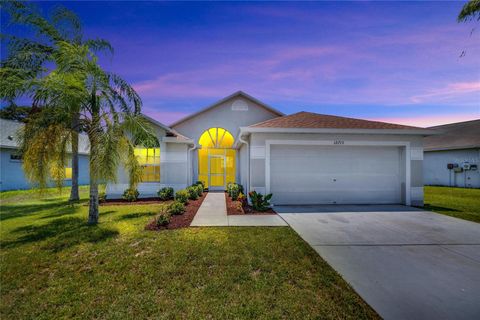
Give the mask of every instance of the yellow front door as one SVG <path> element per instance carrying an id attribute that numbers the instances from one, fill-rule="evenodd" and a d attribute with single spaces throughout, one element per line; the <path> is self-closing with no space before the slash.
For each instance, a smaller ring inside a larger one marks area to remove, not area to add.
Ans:
<path id="1" fill-rule="evenodd" d="M 225 157 L 216 155 L 214 156 L 210 156 L 209 159 L 209 185 L 212 187 L 224 187 L 225 185 Z"/>

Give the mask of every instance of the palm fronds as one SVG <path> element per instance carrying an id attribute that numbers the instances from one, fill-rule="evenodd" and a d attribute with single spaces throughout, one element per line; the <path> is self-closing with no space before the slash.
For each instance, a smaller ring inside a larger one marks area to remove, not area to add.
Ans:
<path id="1" fill-rule="evenodd" d="M 475 20 L 475 18 L 478 22 L 480 19 L 480 0 L 472 0 L 468 2 L 467 2 L 463 7 L 457 18 L 458 22 L 465 22 L 471 20 Z"/>

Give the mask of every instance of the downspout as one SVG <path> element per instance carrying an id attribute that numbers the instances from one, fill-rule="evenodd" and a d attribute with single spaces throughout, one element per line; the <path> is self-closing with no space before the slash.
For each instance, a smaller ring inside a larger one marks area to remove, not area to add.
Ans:
<path id="1" fill-rule="evenodd" d="M 248 141 L 244 140 L 242 137 L 242 131 L 240 128 L 240 132 L 238 141 L 246 145 L 247 149 L 247 173 L 248 171 L 247 178 L 247 182 L 245 188 L 246 196 L 249 192 L 250 180 L 250 152 L 249 145 Z M 248 196 L 247 197 L 247 199 L 249 199 Z"/>
<path id="2" fill-rule="evenodd" d="M 194 143 L 193 146 L 194 147 L 188 148 L 187 153 L 189 158 L 191 158 L 188 161 L 188 173 L 187 178 L 188 184 L 193 184 L 193 159 L 192 161 L 193 157 L 190 152 L 196 150 L 198 146 L 196 145 L 198 144 Z"/>

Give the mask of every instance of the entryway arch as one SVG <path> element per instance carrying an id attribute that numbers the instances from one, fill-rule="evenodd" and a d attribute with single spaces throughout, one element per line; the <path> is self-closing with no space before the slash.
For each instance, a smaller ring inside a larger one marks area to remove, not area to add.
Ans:
<path id="1" fill-rule="evenodd" d="M 198 143 L 201 146 L 198 151 L 198 178 L 211 190 L 224 190 L 227 184 L 235 181 L 236 163 L 235 165 L 236 152 L 233 148 L 234 140 L 233 135 L 226 129 L 219 127 L 213 127 L 204 131 L 200 137 Z"/>

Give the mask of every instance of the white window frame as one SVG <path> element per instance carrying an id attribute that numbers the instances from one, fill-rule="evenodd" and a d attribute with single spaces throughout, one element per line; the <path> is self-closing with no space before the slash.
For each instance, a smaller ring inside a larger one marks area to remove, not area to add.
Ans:
<path id="1" fill-rule="evenodd" d="M 158 163 L 153 163 L 143 164 L 139 164 L 143 167 L 158 167 L 159 169 L 159 180 L 157 181 L 143 181 L 142 179 L 141 183 L 160 183 L 161 179 L 162 172 L 161 167 L 161 156 L 162 154 L 161 147 L 157 147 L 151 148 L 137 146 L 135 149 L 157 149 L 159 150 L 159 154 L 158 156 L 154 155 L 153 157 L 154 161 L 156 159 L 158 159 Z M 148 158 L 148 151 L 147 153 L 147 160 Z M 142 174 L 143 176 L 143 171 Z"/>

